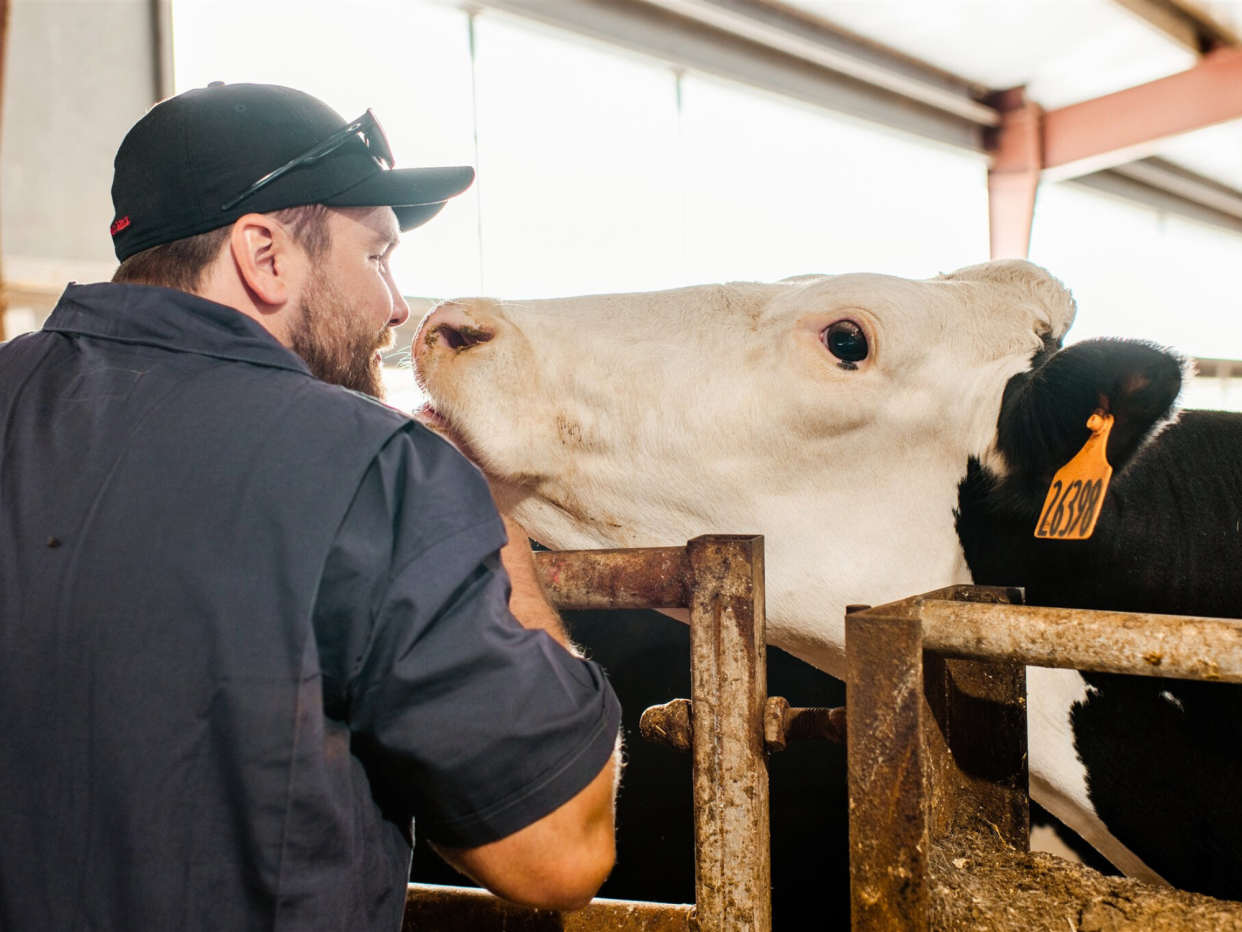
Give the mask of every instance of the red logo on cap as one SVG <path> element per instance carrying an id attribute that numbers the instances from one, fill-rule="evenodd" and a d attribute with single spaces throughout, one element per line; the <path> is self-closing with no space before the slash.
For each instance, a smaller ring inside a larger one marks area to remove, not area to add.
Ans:
<path id="1" fill-rule="evenodd" d="M 112 236 L 116 236 L 121 231 L 127 228 L 131 222 L 128 215 L 114 221 L 111 225 L 110 230 Z"/>

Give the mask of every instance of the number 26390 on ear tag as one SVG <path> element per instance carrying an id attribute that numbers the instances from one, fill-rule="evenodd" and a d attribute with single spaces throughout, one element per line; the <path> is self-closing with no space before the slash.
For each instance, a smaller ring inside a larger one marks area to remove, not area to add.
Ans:
<path id="1" fill-rule="evenodd" d="M 1086 424 L 1093 432 L 1080 451 L 1055 475 L 1044 504 L 1035 532 L 1035 538 L 1058 540 L 1086 540 L 1092 535 L 1113 470 L 1106 458 L 1107 441 L 1114 422 L 1113 415 L 1097 414 L 1092 415 Z"/>

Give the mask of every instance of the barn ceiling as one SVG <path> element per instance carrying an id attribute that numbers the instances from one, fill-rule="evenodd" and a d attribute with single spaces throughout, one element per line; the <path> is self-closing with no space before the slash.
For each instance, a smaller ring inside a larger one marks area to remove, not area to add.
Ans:
<path id="1" fill-rule="evenodd" d="M 768 5 L 782 6 L 986 89 L 998 90 L 1025 85 L 1028 96 L 1047 110 L 1081 102 L 1181 72 L 1195 65 L 1205 47 L 1236 44 L 1242 29 L 1242 0 L 1074 0 L 920 0 L 776 0 Z M 1242 119 L 1193 132 L 1156 144 L 1146 153 L 1230 188 L 1242 190 Z"/>
<path id="2" fill-rule="evenodd" d="M 1112 0 L 1076 0 L 1068 3 L 1043 0 L 1002 0 L 993 3 L 976 0 L 924 0 L 915 4 L 904 0 L 786 0 L 787 5 L 984 87 L 998 90 L 1026 84 L 1030 96 L 1046 108 L 1055 108 L 1117 91 L 1185 70 L 1195 63 L 1196 55 Z"/>

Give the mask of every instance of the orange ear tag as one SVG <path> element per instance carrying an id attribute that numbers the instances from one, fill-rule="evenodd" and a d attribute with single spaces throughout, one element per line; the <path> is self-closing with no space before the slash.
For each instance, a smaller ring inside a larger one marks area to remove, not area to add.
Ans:
<path id="1" fill-rule="evenodd" d="M 1113 415 L 1103 415 L 1092 414 L 1087 423 L 1092 433 L 1081 450 L 1063 467 L 1056 473 L 1044 504 L 1034 536 L 1038 538 L 1058 540 L 1086 540 L 1092 535 L 1113 470 L 1106 458 L 1107 441 L 1114 422 Z"/>

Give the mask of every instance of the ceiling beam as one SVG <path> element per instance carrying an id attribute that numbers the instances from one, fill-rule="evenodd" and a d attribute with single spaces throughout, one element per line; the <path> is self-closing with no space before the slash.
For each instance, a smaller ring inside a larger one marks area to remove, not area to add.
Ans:
<path id="1" fill-rule="evenodd" d="M 825 109 L 889 127 L 962 150 L 983 152 L 982 125 L 999 122 L 999 115 L 975 99 L 976 87 L 953 79 L 936 70 L 863 43 L 750 0 L 697 0 L 684 6 L 673 0 L 459 0 L 467 9 L 505 14 L 586 36 L 667 64 L 672 68 L 721 77 Z M 887 85 L 862 79 L 860 64 L 855 75 L 764 42 L 780 22 L 788 35 L 842 54 L 848 46 L 872 76 L 888 71 Z M 745 7 L 760 25 L 750 30 L 731 18 Z M 894 84 L 925 88 L 919 99 L 892 88 Z M 926 100 L 930 95 L 941 103 L 933 105 Z M 725 15 L 732 26 L 723 29 Z M 715 24 L 706 23 L 709 12 Z"/>
<path id="2" fill-rule="evenodd" d="M 1042 111 L 1039 105 L 1027 99 L 1021 88 L 997 94 L 992 101 L 1003 117 L 999 129 L 986 134 L 993 158 L 987 175 L 990 258 L 1027 258 L 1037 195 L 1042 173 Z"/>
<path id="3" fill-rule="evenodd" d="M 1242 117 L 1242 49 L 1220 49 L 1204 56 L 1200 63 L 1186 71 L 1139 86 L 1044 113 L 1044 176 L 1056 181 L 1115 166 L 1149 155 L 1161 140 Z"/>
<path id="4" fill-rule="evenodd" d="M 1070 179 L 1069 183 L 1085 187 L 1168 214 L 1186 218 L 1242 235 L 1242 195 L 1205 178 L 1200 178 L 1159 160 L 1149 159 Z M 1198 179 L 1198 184 L 1188 183 L 1186 176 Z"/>
<path id="5" fill-rule="evenodd" d="M 811 20 L 786 11 L 744 0 L 644 0 L 682 17 L 762 45 L 985 126 L 999 125 L 999 117 L 995 110 L 973 98 L 967 87 L 928 67 L 903 59 Z"/>
<path id="6" fill-rule="evenodd" d="M 1213 49 L 1240 45 L 1239 38 L 1234 31 L 1191 3 L 1180 0 L 1114 0 L 1120 5 L 1158 30 L 1184 48 L 1197 53 L 1204 53 Z"/>
<path id="7" fill-rule="evenodd" d="M 1099 99 L 1045 113 L 1018 92 L 1002 92 L 980 99 L 980 88 L 901 55 L 800 16 L 779 4 L 748 0 L 458 0 L 469 9 L 492 11 L 566 30 L 633 51 L 676 68 L 718 76 L 968 151 L 988 151 L 994 160 L 989 174 L 991 244 L 994 256 L 1024 254 L 1038 181 L 1076 177 L 1089 186 L 1234 231 L 1242 221 L 1233 208 L 1239 192 L 1149 158 L 1136 165 L 1124 164 L 1151 154 L 1160 139 L 1242 114 L 1242 60 L 1229 58 L 1230 50 L 1217 50 L 1190 71 Z M 1142 3 L 1176 18 L 1184 0 L 1117 0 L 1132 6 Z M 1190 27 L 1181 29 L 1186 42 L 1194 42 Z"/>

